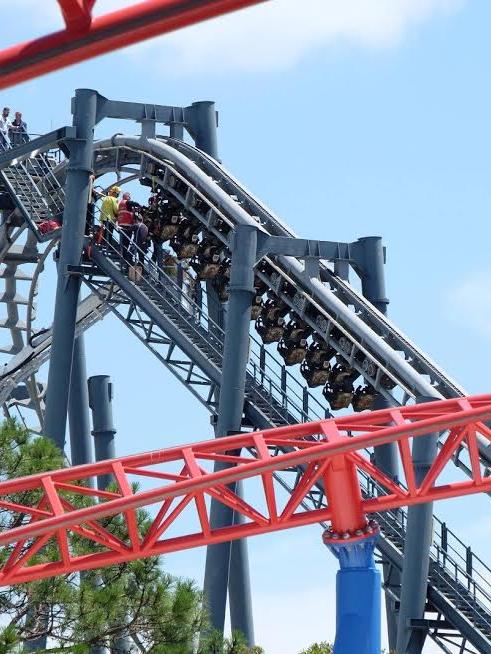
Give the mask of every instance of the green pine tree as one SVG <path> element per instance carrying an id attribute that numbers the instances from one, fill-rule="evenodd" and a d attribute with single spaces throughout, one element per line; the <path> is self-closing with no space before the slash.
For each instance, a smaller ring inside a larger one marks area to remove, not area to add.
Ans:
<path id="1" fill-rule="evenodd" d="M 142 654 L 191 654 L 204 622 L 201 593 L 192 581 L 172 577 L 163 571 L 158 556 L 78 574 L 46 579 L 0 589 L 0 612 L 8 622 L 0 631 L 0 654 L 16 654 L 22 650 L 22 640 L 48 636 L 49 652 L 70 652 L 74 654 L 85 654 L 95 645 L 114 646 L 123 633 L 132 638 Z M 35 437 L 13 420 L 9 420 L 0 425 L 0 481 L 63 467 L 64 458 L 51 441 L 40 437 Z M 30 517 L 0 508 L 0 529 L 5 530 L 27 523 Z M 119 515 L 101 521 L 106 529 L 120 538 L 127 540 L 126 522 Z M 97 551 L 98 546 L 75 534 L 70 541 L 71 552 L 76 555 Z M 40 490 L 14 494 L 5 499 L 34 506 L 41 498 Z M 53 540 L 31 559 L 34 564 L 57 558 L 57 544 Z M 93 500 L 80 494 L 66 492 L 63 497 L 76 507 L 88 506 Z M 137 517 L 140 533 L 144 535 L 150 524 L 149 515 L 144 511 L 138 511 Z M 13 549 L 5 546 L 0 554 L 0 563 L 4 563 Z M 243 654 L 236 648 L 226 654 Z"/>
<path id="2" fill-rule="evenodd" d="M 333 646 L 324 640 L 323 642 L 318 643 L 314 643 L 309 647 L 301 652 L 299 654 L 332 654 L 333 650 Z"/>

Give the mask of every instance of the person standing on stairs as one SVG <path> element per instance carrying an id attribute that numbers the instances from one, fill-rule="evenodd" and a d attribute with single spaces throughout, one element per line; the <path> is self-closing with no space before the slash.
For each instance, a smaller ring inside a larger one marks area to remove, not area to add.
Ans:
<path id="1" fill-rule="evenodd" d="M 144 275 L 145 265 L 145 255 L 149 246 L 149 231 L 147 226 L 143 221 L 142 215 L 138 212 L 136 215 L 136 223 L 134 227 L 134 243 L 136 247 L 136 254 L 135 258 L 137 263 L 142 267 L 142 272 Z"/>
<path id="2" fill-rule="evenodd" d="M 11 124 L 9 120 L 10 108 L 5 106 L 0 117 L 0 149 L 7 149 L 11 147 L 9 134 L 10 124 Z"/>
<path id="3" fill-rule="evenodd" d="M 115 249 L 116 246 L 113 234 L 115 225 L 117 224 L 119 211 L 118 200 L 121 191 L 118 186 L 112 186 L 109 190 L 107 195 L 103 197 L 100 210 L 100 218 L 101 226 L 104 232 L 104 239 L 111 249 Z"/>
<path id="4" fill-rule="evenodd" d="M 130 243 L 133 234 L 135 221 L 134 206 L 136 203 L 131 202 L 131 194 L 128 192 L 124 192 L 118 207 L 118 224 L 120 229 L 121 249 L 121 253 L 124 261 L 123 268 L 126 273 L 131 263 Z"/>
<path id="5" fill-rule="evenodd" d="M 21 145 L 29 140 L 29 136 L 27 132 L 27 126 L 26 122 L 22 118 L 22 113 L 17 111 L 15 114 L 15 118 L 9 126 L 9 135 L 12 147 L 16 147 Z"/>

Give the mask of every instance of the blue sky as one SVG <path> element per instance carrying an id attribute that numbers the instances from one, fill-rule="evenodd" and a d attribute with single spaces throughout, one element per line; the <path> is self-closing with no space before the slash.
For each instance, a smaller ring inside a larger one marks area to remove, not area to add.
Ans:
<path id="1" fill-rule="evenodd" d="M 4 91 L 0 103 L 23 111 L 31 131 L 42 132 L 69 121 L 69 100 L 76 87 L 91 87 L 112 98 L 181 105 L 200 99 L 215 99 L 220 115 L 219 148 L 223 164 L 302 236 L 347 241 L 364 235 L 382 234 L 388 249 L 387 277 L 391 319 L 471 392 L 488 392 L 491 330 L 489 235 L 491 160 L 491 95 L 489 79 L 491 4 L 485 0 L 305 0 L 300 4 L 292 0 L 274 0 L 265 5 L 123 51 Z M 250 541 L 257 638 L 270 654 L 292 654 L 315 640 L 333 636 L 335 562 L 322 546 L 318 528 L 308 528 Z M 114 319 L 93 329 L 87 338 L 89 374 L 111 373 L 116 387 L 115 413 L 121 454 L 212 435 L 207 415 Z M 442 504 L 437 512 L 457 528 L 465 521 L 465 535 L 485 558 L 491 523 L 483 499 Z M 15 12 L 2 14 L 2 32 L 13 43 L 56 24 L 56 17 L 38 0 L 17 0 Z M 167 570 L 201 580 L 204 552 L 194 551 L 167 557 Z M 52 272 L 48 272 L 40 296 L 40 323 L 49 321 L 52 309 Z M 134 132 L 134 125 L 117 124 L 113 131 Z M 128 3 L 100 2 L 102 9 Z M 106 134 L 114 127 L 105 125 L 100 130 Z"/>

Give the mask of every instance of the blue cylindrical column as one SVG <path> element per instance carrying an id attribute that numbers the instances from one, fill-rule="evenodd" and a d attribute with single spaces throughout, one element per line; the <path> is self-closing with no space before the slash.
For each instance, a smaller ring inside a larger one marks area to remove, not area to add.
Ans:
<path id="1" fill-rule="evenodd" d="M 379 534 L 374 534 L 356 542 L 338 543 L 324 539 L 329 548 L 339 561 L 340 567 L 336 579 L 336 635 L 333 654 L 381 654 L 381 578 L 374 561 L 374 549 Z"/>
<path id="2" fill-rule="evenodd" d="M 249 335 L 251 311 L 251 303 L 254 292 L 254 269 L 257 246 L 257 238 L 256 227 L 243 225 L 236 228 L 232 245 L 230 292 L 227 310 L 222 372 L 216 433 L 218 437 L 241 431 L 247 365 L 249 353 Z M 223 633 L 231 554 L 231 543 L 208 546 L 205 569 L 204 592 L 210 616 L 211 625 Z M 233 584 L 234 596 L 230 598 L 234 606 L 231 611 L 234 621 L 232 628 L 241 630 L 252 645 L 254 638 L 249 594 L 237 596 L 238 592 L 249 588 L 247 561 L 244 556 L 244 549 L 239 548 L 233 558 L 234 564 L 237 568 L 232 574 L 238 575 Z M 211 525 L 213 529 L 232 526 L 234 519 L 233 510 L 229 507 L 212 500 L 210 516 Z M 218 463 L 214 470 L 221 470 L 228 466 Z"/>
<path id="3" fill-rule="evenodd" d="M 71 369 L 74 345 L 77 306 L 80 287 L 80 276 L 69 274 L 68 267 L 78 265 L 81 259 L 89 189 L 89 178 L 92 166 L 93 131 L 96 123 L 97 97 L 96 90 L 78 89 L 75 95 L 73 124 L 76 129 L 76 139 L 70 142 L 70 156 L 67 170 L 65 202 L 59 262 L 53 329 L 44 430 L 46 436 L 54 440 L 60 449 L 64 449 Z"/>

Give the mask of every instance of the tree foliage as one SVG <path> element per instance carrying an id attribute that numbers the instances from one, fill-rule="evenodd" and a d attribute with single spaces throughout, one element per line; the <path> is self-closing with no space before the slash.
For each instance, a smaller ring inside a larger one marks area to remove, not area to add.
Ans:
<path id="1" fill-rule="evenodd" d="M 301 651 L 299 654 L 333 654 L 333 645 L 332 645 L 325 641 L 319 643 L 315 643 L 306 649 Z M 383 650 L 381 654 L 394 654 L 394 653 Z"/>
<path id="2" fill-rule="evenodd" d="M 333 646 L 324 640 L 323 642 L 318 643 L 314 643 L 309 647 L 301 652 L 299 654 L 332 654 L 333 650 Z"/>
<path id="3" fill-rule="evenodd" d="M 264 654 L 262 648 L 257 646 L 249 647 L 243 635 L 240 631 L 234 631 L 230 638 L 225 638 L 219 631 L 212 631 L 200 644 L 198 654 Z"/>
<path id="4" fill-rule="evenodd" d="M 21 641 L 48 636 L 49 650 L 85 654 L 94 646 L 116 647 L 120 637 L 131 637 L 142 654 L 190 654 L 203 624 L 202 596 L 193 581 L 172 577 L 163 571 L 159 557 L 152 557 L 84 573 L 46 579 L 0 589 L 0 611 L 8 623 L 0 631 L 0 654 L 15 654 L 21 651 Z M 7 420 L 0 428 L 0 479 L 4 480 L 63 467 L 63 456 L 51 441 L 40 437 L 35 437 L 13 420 Z M 28 516 L 0 509 L 0 530 L 9 529 L 27 523 Z M 70 549 L 75 556 L 97 551 L 98 545 L 74 534 L 70 539 Z M 118 516 L 100 521 L 105 529 L 124 540 L 128 537 L 125 520 Z M 52 541 L 32 558 L 32 564 L 53 560 L 58 544 Z M 11 501 L 37 505 L 42 498 L 39 490 L 8 496 Z M 93 500 L 78 493 L 66 493 L 62 497 L 76 507 L 88 506 Z M 145 535 L 151 521 L 146 511 L 138 511 L 137 517 L 140 534 Z M 2 548 L 0 562 L 4 564 L 12 548 Z M 223 654 L 245 654 L 236 648 Z"/>

